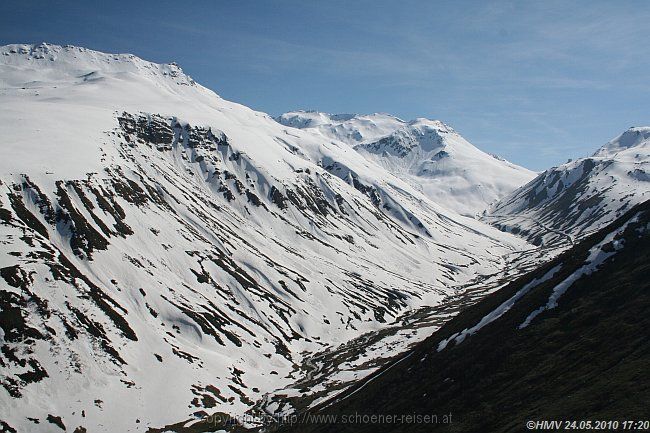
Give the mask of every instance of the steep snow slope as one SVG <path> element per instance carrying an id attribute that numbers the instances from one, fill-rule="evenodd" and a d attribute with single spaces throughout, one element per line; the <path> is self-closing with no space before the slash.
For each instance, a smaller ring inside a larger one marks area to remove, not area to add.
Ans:
<path id="1" fill-rule="evenodd" d="M 91 431 L 142 431 L 184 419 L 198 419 L 214 413 L 242 413 L 265 393 L 294 381 L 288 376 L 305 353 L 323 349 L 382 326 L 407 309 L 434 304 L 477 276 L 494 274 L 503 267 L 505 255 L 528 245 L 515 237 L 437 206 L 414 188 L 365 158 L 342 142 L 323 139 L 321 135 L 282 126 L 267 115 L 225 100 L 194 82 L 176 65 L 156 65 L 129 55 L 105 54 L 81 48 L 41 44 L 0 47 L 0 130 L 2 137 L 0 216 L 0 345 L 0 420 L 19 431 L 50 431 L 61 423 L 70 431 L 81 425 Z"/>
<path id="2" fill-rule="evenodd" d="M 289 112 L 275 119 L 287 126 L 315 131 L 330 139 L 338 139 L 349 143 L 366 158 L 382 166 L 420 191 L 434 202 L 465 215 L 472 216 L 483 210 L 491 203 L 531 180 L 535 174 L 528 170 L 481 151 L 467 141 L 450 127 L 439 121 L 420 119 L 406 122 L 391 116 L 377 114 L 365 116 L 355 115 L 333 115 L 317 112 Z"/>
<path id="3" fill-rule="evenodd" d="M 573 241 L 599 229 L 619 216 L 633 206 L 650 198 L 650 127 L 632 127 L 602 147 L 590 157 L 582 158 L 547 170 L 532 181 L 490 207 L 482 218 L 502 229 L 522 235 L 536 244 L 550 244 Z"/>

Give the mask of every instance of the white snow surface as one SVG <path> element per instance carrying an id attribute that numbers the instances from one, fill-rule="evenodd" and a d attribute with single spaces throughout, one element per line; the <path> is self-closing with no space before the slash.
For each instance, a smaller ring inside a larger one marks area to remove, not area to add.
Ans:
<path id="1" fill-rule="evenodd" d="M 454 288 L 479 276 L 500 272 L 507 254 L 528 247 L 526 241 L 454 212 L 445 200 L 434 201 L 408 178 L 401 179 L 339 140 L 325 139 L 322 133 L 283 126 L 267 115 L 228 101 L 194 82 L 177 65 L 157 65 L 126 54 L 107 54 L 77 47 L 42 44 L 0 46 L 1 215 L 0 267 L 8 273 L 0 282 L 3 309 L 17 308 L 24 323 L 21 329 L 4 329 L 0 342 L 23 363 L 3 357 L 0 418 L 20 431 L 52 431 L 47 415 L 60 416 L 69 431 L 83 425 L 90 431 L 142 431 L 219 412 L 241 414 L 266 393 L 291 383 L 290 373 L 305 354 L 332 346 L 384 326 L 406 309 L 436 304 Z M 439 135 L 441 126 L 419 121 L 406 127 Z M 447 131 L 445 140 L 463 152 L 464 139 Z M 18 375 L 40 369 L 48 376 L 29 381 Z M 170 132 L 166 139 L 152 133 L 156 129 Z M 503 173 L 520 173 L 514 167 Z"/>
<path id="2" fill-rule="evenodd" d="M 335 115 L 312 111 L 298 111 L 283 114 L 275 119 L 284 125 L 313 131 L 333 140 L 340 140 L 349 144 L 367 159 L 373 161 L 407 182 L 436 203 L 465 215 L 472 216 L 482 211 L 489 205 L 534 178 L 536 173 L 484 152 L 471 144 L 449 126 L 439 121 L 420 118 L 410 121 L 404 121 L 393 116 L 385 114 L 357 115 L 341 114 Z"/>
<path id="3" fill-rule="evenodd" d="M 301 129 L 309 129 L 330 140 L 342 141 L 352 146 L 361 143 L 375 141 L 394 132 L 409 123 L 387 113 L 375 113 L 366 115 L 354 114 L 332 114 L 315 111 L 295 111 L 284 113 L 276 118 L 278 122 L 286 126 Z"/>

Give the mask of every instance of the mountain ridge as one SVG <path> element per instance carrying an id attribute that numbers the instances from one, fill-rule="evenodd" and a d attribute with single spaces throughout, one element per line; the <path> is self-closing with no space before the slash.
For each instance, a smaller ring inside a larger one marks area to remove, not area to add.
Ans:
<path id="1" fill-rule="evenodd" d="M 530 182 L 490 206 L 481 217 L 485 220 L 492 223 L 504 230 L 516 233 L 539 245 L 557 243 L 567 239 L 571 242 L 599 229 L 619 216 L 631 207 L 645 200 L 650 194 L 650 127 L 632 127 L 602 146 L 590 156 L 580 158 L 546 170 Z"/>
<path id="2" fill-rule="evenodd" d="M 535 177 L 533 172 L 476 148 L 448 125 L 439 120 L 421 118 L 405 121 L 390 115 L 347 115 L 340 120 L 332 120 L 332 115 L 315 111 L 288 112 L 275 119 L 282 124 L 300 129 L 312 130 L 328 138 L 341 140 L 347 143 L 369 160 L 374 162 L 406 181 L 434 201 L 464 215 L 475 216 L 493 202 Z"/>

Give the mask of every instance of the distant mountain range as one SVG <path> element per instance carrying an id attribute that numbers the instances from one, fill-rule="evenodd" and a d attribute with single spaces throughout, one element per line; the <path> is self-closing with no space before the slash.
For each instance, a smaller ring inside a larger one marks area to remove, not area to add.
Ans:
<path id="1" fill-rule="evenodd" d="M 483 220 L 493 223 L 502 229 L 525 237 L 535 244 L 560 242 L 582 238 L 622 215 L 634 205 L 650 199 L 650 127 L 633 127 L 603 146 L 591 156 L 575 160 L 545 171 L 532 181 L 491 205 L 483 216 Z"/>
<path id="2" fill-rule="evenodd" d="M 488 205 L 504 196 L 533 178 L 535 173 L 494 156 L 484 153 L 468 142 L 450 127 L 439 121 L 417 119 L 407 122 L 387 114 L 355 115 L 342 114 L 334 115 L 316 112 L 298 111 L 283 114 L 275 119 L 284 125 L 312 131 L 329 139 L 342 141 L 350 145 L 365 157 L 406 181 L 436 203 L 463 214 L 472 216 L 485 209 Z"/>

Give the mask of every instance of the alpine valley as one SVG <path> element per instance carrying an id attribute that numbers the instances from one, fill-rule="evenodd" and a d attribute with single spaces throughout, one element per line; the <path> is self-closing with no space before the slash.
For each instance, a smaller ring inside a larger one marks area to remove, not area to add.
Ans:
<path id="1" fill-rule="evenodd" d="M 595 283 L 598 272 L 609 275 L 632 258 L 630 247 L 645 255 L 649 228 L 647 202 L 650 197 L 650 127 L 633 127 L 589 156 L 538 174 L 477 149 L 449 126 L 434 119 L 403 120 L 387 114 L 355 115 L 297 111 L 273 117 L 226 100 L 192 80 L 177 64 L 155 64 L 127 54 L 107 54 L 83 48 L 44 44 L 0 46 L 0 301 L 0 427 L 7 432 L 265 431 L 286 428 L 273 420 L 314 411 L 338 412 L 344 404 L 387 407 L 380 390 L 390 386 L 397 394 L 416 389 L 418 401 L 441 402 L 466 410 L 480 410 L 446 379 L 455 377 L 467 389 L 500 403 L 483 376 L 498 390 L 498 380 L 522 380 L 522 365 L 512 364 L 493 379 L 475 353 L 498 352 L 490 362 L 501 363 L 497 356 L 528 356 L 574 312 L 563 304 L 568 298 L 580 314 L 566 340 L 590 331 L 603 332 L 593 314 L 608 323 L 620 318 L 611 311 L 614 282 Z M 645 301 L 647 280 L 636 265 L 624 292 Z M 643 332 L 642 322 L 626 318 L 627 333 Z M 522 426 L 488 419 L 488 427 L 503 430 Z M 405 398 L 391 401 L 401 411 L 414 405 Z M 617 357 L 615 374 L 631 374 Z M 603 351 L 585 351 L 585 364 Z M 559 369 L 570 361 L 549 359 Z M 483 430 L 468 421 L 459 427 Z M 460 367 L 469 372 L 459 380 Z"/>

